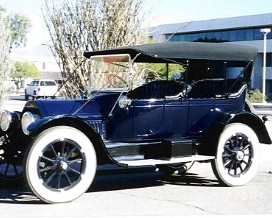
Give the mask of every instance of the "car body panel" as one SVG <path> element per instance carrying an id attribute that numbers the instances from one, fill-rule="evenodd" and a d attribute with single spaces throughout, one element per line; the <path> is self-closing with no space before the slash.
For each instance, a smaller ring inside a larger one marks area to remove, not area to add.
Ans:
<path id="1" fill-rule="evenodd" d="M 79 109 L 78 114 L 82 115 L 89 114 L 91 114 L 90 113 L 95 115 L 100 114 L 100 108 L 99 104 L 95 101 L 89 101 L 86 105 L 86 100 L 58 100 L 54 101 L 44 100 L 38 100 L 35 102 L 40 111 L 40 112 L 43 117 L 50 116 L 66 114 L 69 115 L 74 113 L 78 111 Z"/>

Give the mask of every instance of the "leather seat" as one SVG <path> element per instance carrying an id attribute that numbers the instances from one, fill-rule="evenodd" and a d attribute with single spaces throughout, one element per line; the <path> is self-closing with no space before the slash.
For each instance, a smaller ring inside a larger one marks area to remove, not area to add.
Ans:
<path id="1" fill-rule="evenodd" d="M 185 87 L 184 83 L 176 82 L 178 81 L 172 81 L 162 80 L 160 81 L 154 81 L 139 87 L 131 91 L 128 95 L 130 98 L 137 99 L 143 99 L 160 98 L 164 98 L 167 96 L 173 96 L 177 95 L 183 91 Z"/>

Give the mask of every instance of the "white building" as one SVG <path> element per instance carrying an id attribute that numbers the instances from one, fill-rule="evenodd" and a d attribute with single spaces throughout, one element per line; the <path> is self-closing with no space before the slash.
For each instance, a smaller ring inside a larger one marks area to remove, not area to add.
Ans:
<path id="1" fill-rule="evenodd" d="M 11 55 L 11 59 L 14 61 L 27 62 L 34 64 L 41 73 L 41 77 L 39 78 L 49 79 L 53 79 L 57 81 L 63 80 L 62 79 L 60 69 L 53 56 L 48 46 L 42 45 L 39 46 L 31 50 L 28 50 L 20 49 L 12 51 Z M 29 83 L 31 79 L 27 79 L 22 83 L 23 88 Z"/>

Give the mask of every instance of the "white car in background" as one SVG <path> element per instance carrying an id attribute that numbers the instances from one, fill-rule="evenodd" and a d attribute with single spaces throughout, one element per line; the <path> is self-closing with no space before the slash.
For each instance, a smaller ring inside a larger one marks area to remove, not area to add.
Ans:
<path id="1" fill-rule="evenodd" d="M 43 97 L 41 98 L 45 98 L 49 97 L 54 98 L 57 96 L 58 92 L 58 85 L 54 80 L 48 79 L 35 79 L 26 87 L 25 92 L 25 100 L 29 100 L 28 99 L 31 95 L 33 99 Z"/>

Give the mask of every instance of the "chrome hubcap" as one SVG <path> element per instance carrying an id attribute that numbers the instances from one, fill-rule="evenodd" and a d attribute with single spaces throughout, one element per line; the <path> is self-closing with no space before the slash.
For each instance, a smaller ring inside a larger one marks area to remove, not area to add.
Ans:
<path id="1" fill-rule="evenodd" d="M 244 153 L 241 151 L 237 151 L 235 156 L 236 158 L 236 160 L 240 161 L 244 159 Z"/>

